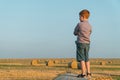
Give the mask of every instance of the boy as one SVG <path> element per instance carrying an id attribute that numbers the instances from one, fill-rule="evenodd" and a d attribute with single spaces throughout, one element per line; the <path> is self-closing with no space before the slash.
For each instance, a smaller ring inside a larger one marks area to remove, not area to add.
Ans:
<path id="1" fill-rule="evenodd" d="M 90 17 L 90 12 L 87 10 L 86 9 L 82 10 L 79 14 L 79 16 L 80 24 L 79 22 L 75 28 L 74 33 L 75 36 L 77 36 L 76 47 L 77 47 L 76 54 L 76 58 L 78 62 L 80 62 L 82 73 L 77 76 L 78 77 L 83 77 L 84 78 L 86 76 L 91 77 L 90 68 L 89 55 L 88 55 L 90 44 L 90 38 L 91 30 L 91 26 L 88 21 L 89 15 Z"/>

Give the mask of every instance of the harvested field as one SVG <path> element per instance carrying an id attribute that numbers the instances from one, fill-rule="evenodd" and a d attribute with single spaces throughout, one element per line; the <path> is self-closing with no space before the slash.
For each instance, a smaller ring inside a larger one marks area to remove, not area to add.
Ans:
<path id="1" fill-rule="evenodd" d="M 72 68 L 68 67 L 68 63 L 69 63 L 75 60 L 75 59 L 68 58 L 66 59 L 0 59 L 0 80 L 53 80 L 59 75 L 67 73 L 73 73 L 78 74 L 80 73 L 80 69 Z M 120 78 L 120 59 L 91 59 L 91 66 L 92 76 L 92 80 L 119 80 Z M 31 65 L 31 62 L 35 60 L 39 61 L 37 62 L 38 64 L 36 65 L 36 61 L 34 65 Z M 49 63 L 49 61 L 52 61 L 52 66 L 47 66 L 47 63 Z M 101 65 L 100 62 L 107 62 L 103 65 Z"/>

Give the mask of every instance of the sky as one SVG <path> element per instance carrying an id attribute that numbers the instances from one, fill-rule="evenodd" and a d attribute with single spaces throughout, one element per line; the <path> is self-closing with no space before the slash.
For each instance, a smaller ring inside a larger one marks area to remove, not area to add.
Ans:
<path id="1" fill-rule="evenodd" d="M 92 32 L 91 37 L 90 50 L 89 52 L 90 58 L 120 58 L 120 8 L 120 4 L 119 6 L 120 0 L 73 0 L 22 0 L 0 0 L 0 58 L 76 58 L 76 46 L 75 44 L 76 36 L 72 35 L 75 27 L 79 21 L 79 12 L 84 9 L 88 9 L 89 10 L 91 14 L 89 20 L 89 21 L 92 26 Z"/>

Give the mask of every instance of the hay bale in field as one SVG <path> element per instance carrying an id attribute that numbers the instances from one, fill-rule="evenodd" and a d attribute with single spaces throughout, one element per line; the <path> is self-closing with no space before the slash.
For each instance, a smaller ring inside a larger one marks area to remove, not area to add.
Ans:
<path id="1" fill-rule="evenodd" d="M 41 60 L 43 59 L 37 61 L 40 63 L 45 63 L 45 60 Z"/>
<path id="2" fill-rule="evenodd" d="M 54 63 L 57 64 L 61 62 L 59 60 L 55 60 Z"/>
<path id="3" fill-rule="evenodd" d="M 89 80 L 86 78 L 82 78 L 78 77 L 80 78 L 74 77 L 78 75 L 79 74 L 69 73 L 64 73 L 66 74 L 62 74 L 55 78 L 54 80 Z"/>
<path id="4" fill-rule="evenodd" d="M 78 64 L 77 61 L 73 61 L 69 63 L 68 62 L 68 67 L 76 69 L 78 68 Z"/>
<path id="5" fill-rule="evenodd" d="M 62 58 L 61 63 L 65 63 L 65 60 L 63 59 Z"/>
<path id="6" fill-rule="evenodd" d="M 38 60 L 32 60 L 31 65 L 37 65 L 38 64 Z"/>
<path id="7" fill-rule="evenodd" d="M 54 66 L 54 61 L 50 60 L 47 62 L 47 66 L 51 66 L 49 67 Z"/>
<path id="8" fill-rule="evenodd" d="M 108 61 L 109 64 L 112 64 L 112 61 Z"/>
<path id="9" fill-rule="evenodd" d="M 107 62 L 104 61 L 100 62 L 100 65 L 105 65 L 106 63 Z"/>

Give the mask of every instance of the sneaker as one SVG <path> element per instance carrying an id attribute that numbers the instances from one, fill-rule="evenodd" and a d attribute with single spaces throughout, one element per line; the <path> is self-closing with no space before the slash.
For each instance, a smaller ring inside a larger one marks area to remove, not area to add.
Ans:
<path id="1" fill-rule="evenodd" d="M 93 75 L 91 73 L 87 73 L 88 80 L 89 79 L 91 79 L 91 75 Z"/>
<path id="2" fill-rule="evenodd" d="M 82 74 L 80 74 L 76 77 L 81 78 L 85 78 L 86 75 Z"/>

